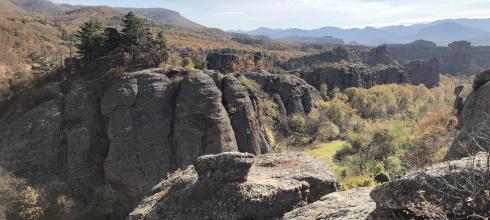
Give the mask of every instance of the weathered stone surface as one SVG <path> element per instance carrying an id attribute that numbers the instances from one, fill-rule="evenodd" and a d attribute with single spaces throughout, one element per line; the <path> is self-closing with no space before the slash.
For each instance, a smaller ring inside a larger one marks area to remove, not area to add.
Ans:
<path id="1" fill-rule="evenodd" d="M 227 183 L 236 182 L 245 182 L 247 178 L 250 168 L 254 162 L 254 158 L 253 154 L 246 153 L 232 152 L 223 153 L 214 155 L 207 155 L 197 158 L 194 164 L 195 169 L 198 175 L 198 180 L 204 182 L 208 182 L 212 184 L 216 182 L 223 182 Z"/>
<path id="2" fill-rule="evenodd" d="M 313 219 L 320 220 L 372 220 L 377 219 L 373 212 L 376 207 L 376 203 L 370 198 L 369 194 L 373 188 L 366 187 L 361 188 L 357 188 L 345 191 L 334 192 L 324 196 L 319 200 L 315 202 L 299 208 L 285 214 L 282 219 L 287 220 L 309 220 Z"/>
<path id="3" fill-rule="evenodd" d="M 268 177 L 283 179 L 294 179 L 300 181 L 305 181 L 309 183 L 309 189 L 310 193 L 308 199 L 309 202 L 317 200 L 322 196 L 329 193 L 337 191 L 338 187 L 333 171 L 322 161 L 313 157 L 306 153 L 276 153 L 272 154 L 257 155 L 255 164 L 250 171 L 249 177 L 260 179 Z"/>
<path id="4" fill-rule="evenodd" d="M 375 85 L 381 84 L 398 83 L 404 83 L 409 82 L 407 74 L 398 66 L 391 66 L 393 65 L 378 67 L 374 68 L 363 64 L 349 64 L 345 65 L 337 64 L 331 64 L 318 67 L 315 67 L 308 70 L 301 70 L 300 73 L 303 79 L 319 90 L 323 83 L 330 90 L 337 88 L 342 90 L 351 87 L 358 87 L 369 88 Z"/>
<path id="5" fill-rule="evenodd" d="M 484 71 L 476 75 L 475 79 L 473 83 L 473 90 L 476 91 L 477 91 L 484 85 L 488 82 L 490 81 L 490 70 L 486 70 L 488 71 Z"/>
<path id="6" fill-rule="evenodd" d="M 63 122 L 62 126 L 66 137 L 66 177 L 69 184 L 77 195 L 89 195 L 97 186 L 104 183 L 103 164 L 108 148 L 103 120 L 100 113 L 97 97 L 95 93 L 91 90 L 81 81 L 75 81 L 69 87 L 68 92 L 64 97 L 64 107 Z"/>
<path id="7" fill-rule="evenodd" d="M 370 194 L 372 199 L 376 202 L 378 209 L 397 210 L 408 210 L 413 207 L 423 209 L 425 202 L 442 208 L 447 211 L 457 208 L 459 202 L 464 202 L 467 198 L 471 197 L 470 191 L 464 191 L 473 187 L 478 186 L 477 182 L 487 178 L 489 174 L 486 170 L 487 168 L 487 159 L 488 155 L 483 152 L 474 157 L 440 163 L 421 170 L 411 172 L 401 178 L 382 185 L 374 189 Z"/>
<path id="8" fill-rule="evenodd" d="M 175 120 L 173 131 L 173 144 L 175 151 L 175 158 L 178 167 L 184 167 L 191 164 L 192 160 L 201 155 L 208 154 L 214 154 L 229 151 L 237 151 L 238 149 L 233 130 L 227 113 L 222 103 L 222 94 L 211 77 L 202 72 L 198 72 L 187 75 L 180 84 L 180 88 L 176 98 L 175 117 L 168 117 Z"/>
<path id="9" fill-rule="evenodd" d="M 368 51 L 366 55 L 366 63 L 370 65 L 375 66 L 378 64 L 390 65 L 397 64 L 397 63 L 393 58 L 389 52 L 386 46 L 379 46 Z"/>
<path id="10" fill-rule="evenodd" d="M 242 152 L 248 152 L 254 154 L 268 153 L 272 150 L 265 136 L 264 128 L 262 124 L 260 104 L 260 100 L 254 94 L 250 94 L 242 84 L 236 77 L 229 75 L 224 79 L 223 84 L 224 101 L 230 117 L 231 123 L 233 127 L 239 151 Z"/>
<path id="11" fill-rule="evenodd" d="M 479 87 L 476 91 L 474 90 L 470 93 L 464 102 L 464 106 L 462 109 L 460 116 L 460 121 L 461 131 L 454 141 L 452 146 L 450 148 L 445 160 L 455 160 L 475 153 L 481 150 L 481 147 L 487 147 L 490 143 L 489 137 L 490 131 L 490 83 L 486 82 L 485 84 Z M 485 80 L 480 80 L 481 78 L 477 77 L 474 84 L 480 84 Z M 482 74 L 478 76 L 483 76 L 486 74 Z"/>
<path id="12" fill-rule="evenodd" d="M 433 58 L 428 61 L 421 61 L 421 60 L 409 62 L 406 66 L 407 72 L 411 83 L 416 85 L 423 84 L 429 88 L 435 87 L 439 85 L 440 79 L 439 60 Z"/>
<path id="13" fill-rule="evenodd" d="M 105 175 L 107 180 L 118 189 L 138 195 L 147 191 L 163 177 L 166 173 L 175 168 L 171 161 L 173 155 L 170 141 L 173 110 L 173 89 L 171 80 L 164 75 L 149 70 L 124 75 L 115 81 L 111 88 L 107 90 L 101 102 L 102 112 L 108 120 L 107 133 L 110 142 L 109 151 L 104 166 Z"/>
<path id="14" fill-rule="evenodd" d="M 64 167 L 64 159 L 65 149 L 63 145 L 62 125 L 63 117 L 63 96 L 59 84 L 51 84 L 34 91 L 21 98 L 12 105 L 9 111 L 2 116 L 0 120 L 0 166 L 12 172 L 16 175 L 22 177 L 36 179 L 37 183 L 43 183 L 57 178 L 63 175 Z"/>
<path id="15" fill-rule="evenodd" d="M 229 53 L 209 53 L 206 58 L 207 62 L 207 68 L 211 70 L 217 70 L 223 73 L 229 73 L 237 71 L 241 69 L 244 65 L 241 61 L 240 57 L 237 55 Z"/>
<path id="16" fill-rule="evenodd" d="M 251 168 L 246 182 L 225 182 L 221 181 L 207 182 L 199 181 L 192 165 L 184 171 L 173 175 L 168 179 L 155 186 L 153 193 L 142 201 L 138 207 L 129 215 L 128 220 L 177 219 L 195 219 L 198 215 L 198 219 L 268 219 L 279 218 L 285 213 L 308 202 L 310 195 L 314 192 L 312 187 L 327 188 L 331 190 L 330 186 L 335 186 L 335 180 L 329 168 L 325 166 L 322 162 L 304 154 L 268 154 L 256 156 L 256 162 Z M 230 156 L 230 152 L 220 155 L 200 157 L 218 158 Z M 316 185 L 316 183 L 323 183 L 323 185 Z M 244 156 L 248 160 L 250 156 Z M 316 192 L 322 192 L 319 188 Z M 302 173 L 293 173 L 299 171 Z"/>
<path id="17" fill-rule="evenodd" d="M 243 73 L 244 76 L 254 81 L 261 86 L 264 91 L 272 96 L 276 94 L 280 96 L 284 106 L 288 114 L 302 114 L 309 113 L 312 109 L 316 107 L 316 102 L 322 100 L 318 91 L 313 87 L 300 78 L 296 76 L 288 74 L 281 75 L 277 74 L 272 74 L 263 71 L 261 72 L 247 72 Z"/>

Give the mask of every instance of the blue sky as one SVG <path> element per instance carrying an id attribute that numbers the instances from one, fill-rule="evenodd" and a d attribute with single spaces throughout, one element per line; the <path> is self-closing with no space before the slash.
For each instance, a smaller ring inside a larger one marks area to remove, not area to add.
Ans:
<path id="1" fill-rule="evenodd" d="M 124 7 L 160 7 L 178 11 L 184 16 L 198 23 L 211 27 L 215 27 L 227 30 L 251 30 L 260 27 L 283 28 L 295 28 L 310 29 L 327 26 L 335 26 L 344 28 L 372 26 L 376 27 L 397 24 L 410 24 L 430 21 L 447 18 L 490 18 L 490 0 L 352 0 L 54 0 L 54 2 L 87 5 L 104 5 Z"/>

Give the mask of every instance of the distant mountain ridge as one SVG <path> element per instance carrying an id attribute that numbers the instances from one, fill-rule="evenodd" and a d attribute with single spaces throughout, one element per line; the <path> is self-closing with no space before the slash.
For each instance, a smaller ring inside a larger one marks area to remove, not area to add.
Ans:
<path id="1" fill-rule="evenodd" d="M 417 40 L 427 40 L 432 41 L 439 45 L 444 46 L 451 42 L 461 40 L 471 41 L 474 45 L 483 46 L 490 45 L 490 19 L 446 19 L 439 20 L 426 24 L 402 25 L 390 26 L 378 28 L 371 27 L 344 29 L 336 27 L 326 27 L 310 30 L 306 30 L 294 28 L 290 29 L 274 29 L 262 27 L 252 31 L 242 32 L 243 33 L 268 36 L 272 38 L 289 38 L 293 37 L 306 38 L 315 38 L 329 36 L 342 39 L 346 42 L 356 42 L 360 44 L 371 45 L 391 44 L 400 43 L 408 43 Z"/>
<path id="2" fill-rule="evenodd" d="M 59 14 L 66 13 L 73 10 L 82 10 L 85 8 L 91 8 L 100 7 L 111 8 L 121 12 L 122 13 L 126 13 L 132 10 L 137 15 L 144 17 L 166 24 L 187 28 L 202 28 L 205 27 L 192 21 L 182 16 L 178 12 L 162 8 L 115 8 L 103 6 L 85 6 L 65 4 L 57 4 L 47 0 L 0 0 L 0 12 L 15 13 L 36 13 Z"/>

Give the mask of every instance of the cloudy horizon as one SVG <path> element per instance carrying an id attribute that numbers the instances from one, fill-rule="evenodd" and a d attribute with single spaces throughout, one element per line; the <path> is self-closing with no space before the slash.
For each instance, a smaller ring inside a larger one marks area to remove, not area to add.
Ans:
<path id="1" fill-rule="evenodd" d="M 403 1 L 393 0 L 282 0 L 156 0 L 137 1 L 133 0 L 54 0 L 54 2 L 82 5 L 106 5 L 116 7 L 135 7 L 142 8 L 159 7 L 176 11 L 185 17 L 197 23 L 210 27 L 220 28 L 226 30 L 252 30 L 262 27 L 285 29 L 290 28 L 312 29 L 329 26 L 334 26 L 344 28 L 363 27 L 370 26 L 377 27 L 393 25 L 405 25 L 430 22 L 434 20 L 456 18 L 490 18 L 490 0 L 434 0 L 430 1 L 412 0 Z"/>

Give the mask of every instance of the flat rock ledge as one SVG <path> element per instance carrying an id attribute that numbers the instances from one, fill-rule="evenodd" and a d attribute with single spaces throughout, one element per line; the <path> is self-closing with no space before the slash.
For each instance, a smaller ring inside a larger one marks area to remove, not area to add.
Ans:
<path id="1" fill-rule="evenodd" d="M 221 219 L 225 220 L 244 219 L 279 219 L 286 213 L 296 208 L 306 205 L 310 201 L 337 190 L 337 183 L 331 170 L 324 162 L 304 153 L 267 154 L 254 157 L 253 155 L 245 153 L 221 153 L 221 154 L 201 156 L 193 164 L 182 171 L 174 173 L 154 187 L 152 193 L 142 200 L 138 207 L 129 215 L 128 220 L 193 219 Z M 323 193 L 312 197 L 312 192 Z"/>
<path id="2" fill-rule="evenodd" d="M 283 218 L 285 220 L 330 220 L 373 220 L 378 219 L 373 213 L 376 207 L 376 203 L 370 198 L 369 194 L 373 188 L 367 187 L 362 187 L 349 190 L 331 193 L 323 197 L 319 200 L 315 202 L 294 210 L 285 214 Z"/>

